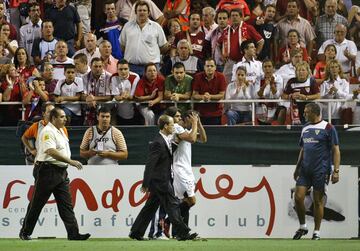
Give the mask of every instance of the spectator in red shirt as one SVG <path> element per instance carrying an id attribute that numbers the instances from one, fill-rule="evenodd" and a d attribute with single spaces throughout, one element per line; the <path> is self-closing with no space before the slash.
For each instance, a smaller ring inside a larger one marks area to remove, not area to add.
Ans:
<path id="1" fill-rule="evenodd" d="M 30 65 L 30 62 L 28 54 L 25 48 L 21 47 L 19 47 L 15 52 L 14 59 L 14 63 L 21 77 L 23 77 L 25 82 L 27 81 L 29 77 L 33 76 L 38 77 L 40 77 L 40 74 L 36 67 L 34 65 Z"/>
<path id="2" fill-rule="evenodd" d="M 194 77 L 193 82 L 193 93 L 192 98 L 195 100 L 202 100 L 205 102 L 213 101 L 217 101 L 223 99 L 225 94 L 226 88 L 226 83 L 225 76 L 221 73 L 216 71 L 216 65 L 214 59 L 211 58 L 206 60 L 205 59 L 204 72 L 197 73 Z M 223 111 L 223 105 L 219 103 L 209 103 L 205 104 L 197 104 L 195 108 L 200 114 L 200 118 L 202 123 L 206 125 L 221 125 L 221 119 Z"/>
<path id="3" fill-rule="evenodd" d="M 324 56 L 325 54 L 325 61 L 318 61 L 316 65 L 315 64 L 314 75 L 317 85 L 321 85 L 325 79 L 325 71 L 327 63 L 328 62 L 331 60 L 334 60 L 337 54 L 337 50 L 335 45 L 334 44 L 330 44 L 325 47 Z"/>
<path id="4" fill-rule="evenodd" d="M 286 45 L 281 48 L 280 47 L 279 54 L 277 60 L 281 65 L 285 64 L 290 63 L 290 51 L 295 48 L 301 49 L 303 53 L 302 52 L 303 57 L 303 61 L 309 62 L 310 59 L 308 55 L 307 49 L 300 44 L 300 36 L 299 32 L 295 29 L 292 29 L 288 31 L 287 37 L 287 41 Z"/>
<path id="5" fill-rule="evenodd" d="M 172 49 L 171 55 L 175 55 L 176 53 L 176 46 L 180 40 L 184 39 L 188 40 L 191 45 L 191 49 L 190 54 L 197 57 L 202 60 L 204 60 L 206 56 L 205 49 L 204 51 L 205 39 L 205 34 L 201 28 L 201 15 L 198 13 L 192 13 L 189 18 L 190 20 L 189 25 L 189 29 L 186 31 L 182 31 L 176 34 L 175 37 L 174 46 Z"/>
<path id="6" fill-rule="evenodd" d="M 224 69 L 224 73 L 228 84 L 229 83 L 232 75 L 233 65 L 238 62 L 242 59 L 243 55 L 240 48 L 242 42 L 246 40 L 251 40 L 255 41 L 256 45 L 256 54 L 258 55 L 261 51 L 264 44 L 264 40 L 260 34 L 256 31 L 254 27 L 243 22 L 243 15 L 240 9 L 233 9 L 230 13 L 230 18 L 232 25 L 226 28 L 223 33 L 219 40 L 219 44 L 222 46 L 223 58 L 225 62 Z"/>
<path id="7" fill-rule="evenodd" d="M 0 24 L 4 24 L 4 23 L 9 25 L 10 29 L 10 34 L 9 38 L 12 40 L 16 39 L 17 37 L 17 32 L 15 27 L 11 24 L 6 21 L 5 12 L 5 3 L 2 1 L 0 1 Z"/>
<path id="8" fill-rule="evenodd" d="M 156 64 L 150 63 L 145 66 L 145 74 L 139 81 L 136 88 L 135 93 L 135 99 L 139 101 L 146 101 L 149 103 L 140 105 L 139 110 L 143 117 L 145 121 L 145 125 L 155 125 L 156 120 L 159 116 L 164 107 L 159 104 L 163 99 L 164 87 L 165 78 L 159 73 L 157 69 Z"/>
<path id="9" fill-rule="evenodd" d="M 7 65 L 1 65 L 1 71 L 0 75 L 1 79 L 1 84 L 0 91 L 3 96 L 3 101 L 8 102 L 21 102 L 23 94 L 27 91 L 27 89 L 24 81 L 19 78 L 19 75 L 14 64 Z M 12 126 L 16 125 L 21 118 L 20 105 L 12 105 L 10 106 L 5 106 L 1 113 L 3 114 L 7 114 L 6 119 L 3 123 L 3 125 L 7 125 Z"/>
<path id="10" fill-rule="evenodd" d="M 220 0 L 216 7 L 216 11 L 220 9 L 224 9 L 228 11 L 229 12 L 233 10 L 234 9 L 238 9 L 242 11 L 243 14 L 244 12 L 244 21 L 248 21 L 246 20 L 250 19 L 250 14 L 251 16 L 250 10 L 246 1 L 242 0 Z"/>

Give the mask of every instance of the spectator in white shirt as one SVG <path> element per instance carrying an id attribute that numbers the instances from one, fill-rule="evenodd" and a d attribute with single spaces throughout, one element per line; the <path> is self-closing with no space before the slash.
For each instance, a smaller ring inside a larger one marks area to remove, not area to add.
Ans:
<path id="1" fill-rule="evenodd" d="M 86 55 L 88 64 L 90 67 L 91 60 L 96 57 L 100 57 L 100 54 L 99 49 L 97 46 L 97 38 L 95 34 L 89 32 L 84 35 L 84 44 L 85 48 L 79 50 L 74 54 L 73 58 L 75 58 L 76 55 L 82 53 Z"/>
<path id="2" fill-rule="evenodd" d="M 320 59 L 324 59 L 324 56 L 323 56 L 325 49 L 328 44 L 334 44 L 337 50 L 337 54 L 335 58 L 336 59 L 338 60 L 342 67 L 343 71 L 346 76 L 349 76 L 349 74 L 351 70 L 351 62 L 356 59 L 357 49 L 357 48 L 354 42 L 345 38 L 347 33 L 347 27 L 342 24 L 337 24 L 335 28 L 334 34 L 334 38 L 326 41 L 322 44 L 318 52 L 319 58 Z"/>
<path id="3" fill-rule="evenodd" d="M 27 51 L 28 55 L 32 55 L 32 50 L 35 38 L 36 39 L 37 39 L 41 38 L 42 34 L 41 33 L 41 26 L 42 22 L 40 18 L 40 7 L 38 3 L 32 3 L 29 7 L 29 18 L 30 20 L 28 24 L 24 25 L 20 28 L 20 39 L 19 46 L 25 48 Z M 31 64 L 34 64 L 33 58 L 31 56 L 29 59 Z"/>
<path id="4" fill-rule="evenodd" d="M 227 86 L 225 97 L 226 100 L 252 99 L 253 87 L 247 79 L 247 69 L 243 66 L 239 66 L 236 70 L 236 79 Z M 251 121 L 251 103 L 231 103 L 229 108 L 226 112 L 227 120 L 229 125 L 235 125 L 241 123 L 246 123 Z"/>
<path id="5" fill-rule="evenodd" d="M 58 81 L 54 91 L 55 99 L 55 103 L 61 103 L 64 101 L 74 102 L 75 101 L 80 101 L 83 90 L 83 82 L 81 78 L 75 77 L 75 66 L 70 64 L 71 65 L 65 65 L 64 70 L 65 75 L 65 79 L 62 79 Z M 70 125 L 82 125 L 81 110 L 81 104 L 66 104 L 61 106 L 67 116 L 70 120 Z"/>
<path id="6" fill-rule="evenodd" d="M 325 76 L 326 80 L 322 83 L 320 92 L 321 94 L 321 98 L 326 99 L 345 99 L 350 96 L 349 89 L 349 84 L 347 80 L 343 76 L 341 65 L 337 60 L 332 60 L 327 63 L 325 72 Z M 330 107 L 331 119 L 331 123 L 336 125 L 340 124 L 340 120 L 341 116 L 340 115 L 341 109 L 345 104 L 342 102 L 332 102 L 330 103 L 323 103 L 322 108 L 322 117 L 325 119 L 329 119 L 328 114 L 329 105 Z"/>

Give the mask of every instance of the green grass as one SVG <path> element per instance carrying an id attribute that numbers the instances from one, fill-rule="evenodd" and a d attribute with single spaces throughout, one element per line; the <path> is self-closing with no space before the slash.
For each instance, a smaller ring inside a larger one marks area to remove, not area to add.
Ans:
<path id="1" fill-rule="evenodd" d="M 299 250 L 304 251 L 312 250 L 317 251 L 324 250 L 328 251 L 335 250 L 343 250 L 345 251 L 360 250 L 360 240 L 355 240 L 323 239 L 319 241 L 312 241 L 307 239 L 303 240 L 295 241 L 287 239 L 213 239 L 192 241 L 180 242 L 175 240 L 165 241 L 135 241 L 127 239 L 91 239 L 83 242 L 69 241 L 62 239 L 44 240 L 22 241 L 15 239 L 0 239 L 0 251 L 48 251 L 52 250 L 67 251 L 136 251 L 173 251 L 177 250 L 182 251 L 226 251 L 230 250 L 237 251 L 258 250 L 275 251 L 286 250 L 295 251 Z"/>

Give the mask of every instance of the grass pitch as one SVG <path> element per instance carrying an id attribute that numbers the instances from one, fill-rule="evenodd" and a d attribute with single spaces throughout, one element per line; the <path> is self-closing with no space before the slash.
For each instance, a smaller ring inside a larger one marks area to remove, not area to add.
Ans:
<path id="1" fill-rule="evenodd" d="M 54 250 L 65 251 L 152 251 L 213 251 L 240 251 L 256 250 L 277 251 L 286 250 L 295 251 L 324 250 L 328 251 L 337 250 L 356 251 L 360 250 L 360 240 L 327 239 L 323 239 L 319 241 L 312 241 L 307 239 L 295 241 L 287 239 L 214 239 L 180 242 L 175 240 L 163 241 L 158 240 L 150 241 L 136 241 L 128 239 L 91 239 L 87 241 L 68 241 L 64 239 L 37 240 L 27 241 L 22 241 L 15 239 L 0 239 L 0 251 L 50 251 Z"/>

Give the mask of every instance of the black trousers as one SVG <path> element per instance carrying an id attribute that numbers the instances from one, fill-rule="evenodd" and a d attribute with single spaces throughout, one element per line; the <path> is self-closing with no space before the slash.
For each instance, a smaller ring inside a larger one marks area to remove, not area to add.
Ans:
<path id="1" fill-rule="evenodd" d="M 60 167 L 46 162 L 36 162 L 33 173 L 35 180 L 35 186 L 32 198 L 28 206 L 27 211 L 22 228 L 22 232 L 28 235 L 31 235 L 34 229 L 42 209 L 45 205 L 51 195 L 53 193 L 57 203 L 58 211 L 67 231 L 69 237 L 75 236 L 79 234 L 78 226 L 73 209 L 71 197 L 69 189 L 69 183 L 68 174 L 65 168 Z"/>
<path id="2" fill-rule="evenodd" d="M 181 237 L 187 235 L 190 230 L 186 224 L 182 220 L 179 207 L 180 203 L 179 199 L 175 196 L 174 192 L 173 187 L 170 181 L 169 181 L 167 190 L 155 185 L 150 186 L 150 195 L 144 206 L 141 210 L 136 219 L 131 229 L 132 234 L 138 236 L 144 236 L 146 230 L 149 224 L 157 210 L 160 204 L 165 210 L 168 215 L 170 221 L 177 230 L 177 236 Z"/>

